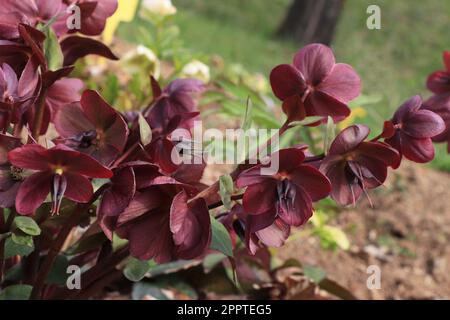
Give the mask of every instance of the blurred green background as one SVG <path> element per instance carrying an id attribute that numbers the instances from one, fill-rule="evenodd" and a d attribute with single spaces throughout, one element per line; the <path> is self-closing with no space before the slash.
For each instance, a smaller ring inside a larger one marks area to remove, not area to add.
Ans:
<path id="1" fill-rule="evenodd" d="M 450 1 L 436 0 L 421 1 L 401 0 L 345 0 L 343 12 L 340 18 L 332 45 L 338 61 L 351 64 L 361 76 L 363 83 L 363 94 L 381 98 L 366 107 L 367 116 L 357 121 L 370 125 L 376 132 L 383 120 L 389 118 L 397 107 L 412 95 L 419 94 L 426 98 L 430 95 L 425 86 L 426 77 L 433 71 L 442 68 L 442 52 L 449 48 L 449 25 Z M 274 35 L 292 0 L 172 0 L 178 11 L 174 18 L 176 23 L 180 28 L 182 40 L 191 48 L 207 54 L 218 54 L 224 58 L 226 62 L 238 62 L 250 70 L 261 72 L 268 77 L 271 69 L 278 64 L 290 62 L 294 52 L 305 44 L 275 39 Z M 381 7 L 381 30 L 370 30 L 366 27 L 367 7 L 373 4 Z M 438 169 L 450 171 L 450 156 L 446 153 L 444 145 L 437 145 L 437 158 L 431 165 Z"/>

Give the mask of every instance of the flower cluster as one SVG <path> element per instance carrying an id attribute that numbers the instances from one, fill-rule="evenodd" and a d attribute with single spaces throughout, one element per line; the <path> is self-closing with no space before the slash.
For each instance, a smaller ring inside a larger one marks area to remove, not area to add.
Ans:
<path id="1" fill-rule="evenodd" d="M 142 110 L 122 113 L 109 104 L 96 90 L 83 90 L 82 80 L 69 77 L 77 60 L 88 54 L 95 54 L 112 59 L 117 58 L 104 44 L 90 37 L 101 34 L 107 18 L 117 9 L 117 0 L 55 0 L 49 1 L 27 0 L 4 0 L 0 8 L 0 189 L 0 206 L 33 218 L 44 202 L 51 202 L 51 214 L 56 215 L 61 212 L 63 198 L 78 204 L 96 204 L 96 225 L 112 242 L 114 235 L 127 240 L 130 254 L 134 257 L 163 263 L 178 259 L 193 259 L 201 257 L 209 250 L 213 235 L 210 211 L 225 204 L 223 199 L 217 204 L 217 183 L 209 186 L 200 183 L 206 164 L 184 164 L 174 160 L 174 151 L 182 144 L 190 142 L 194 121 L 200 114 L 195 98 L 206 89 L 201 81 L 187 78 L 173 80 L 163 88 L 152 76 L 151 85 L 153 100 Z M 428 86 L 436 95 L 424 102 L 417 95 L 406 101 L 384 125 L 381 135 L 369 140 L 370 129 L 363 125 L 353 125 L 341 131 L 323 154 L 312 154 L 305 144 L 279 150 L 271 154 L 267 164 L 240 164 L 232 174 L 235 189 L 243 193 L 230 195 L 233 207 L 219 218 L 235 240 L 239 236 L 252 254 L 264 246 L 282 246 L 293 228 L 303 226 L 313 215 L 314 203 L 329 196 L 342 205 L 353 204 L 370 189 L 377 188 L 385 182 L 389 168 L 397 169 L 403 158 L 420 163 L 431 161 L 435 155 L 432 141 L 450 141 L 450 54 L 444 53 L 447 70 L 433 73 L 428 80 Z M 347 64 L 337 63 L 330 48 L 320 44 L 310 44 L 295 55 L 292 65 L 286 64 L 275 67 L 270 76 L 273 92 L 281 101 L 287 119 L 279 133 L 289 130 L 293 123 L 313 116 L 319 118 L 308 125 L 319 125 L 331 119 L 336 123 L 351 115 L 348 103 L 360 95 L 361 81 L 355 70 Z M 66 22 L 72 5 L 76 5 L 82 10 L 80 30 L 71 30 Z M 269 176 L 262 171 L 276 159 L 279 170 Z M 183 128 L 186 136 L 173 138 L 172 132 Z M 60 52 L 62 61 L 53 58 Z"/>

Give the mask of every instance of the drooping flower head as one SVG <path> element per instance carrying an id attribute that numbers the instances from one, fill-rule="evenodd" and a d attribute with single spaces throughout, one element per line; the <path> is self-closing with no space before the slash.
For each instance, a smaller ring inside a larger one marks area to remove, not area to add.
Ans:
<path id="1" fill-rule="evenodd" d="M 88 202 L 93 194 L 93 188 L 91 183 L 88 178 L 112 178 L 112 172 L 108 169 L 89 156 L 61 145 L 48 149 L 36 144 L 29 144 L 15 149 L 8 154 L 8 158 L 10 163 L 17 168 L 34 170 L 37 171 L 27 178 L 21 185 L 18 191 L 15 203 L 18 213 L 25 215 L 31 215 L 45 200 L 49 192 L 52 197 L 52 213 L 57 214 L 63 197 L 82 203 Z"/>
<path id="2" fill-rule="evenodd" d="M 427 82 L 427 86 L 429 90 L 436 94 L 450 93 L 450 51 L 445 51 L 443 54 L 443 58 L 445 70 L 436 71 L 429 75 Z"/>
<path id="3" fill-rule="evenodd" d="M 425 163 L 431 161 L 434 157 L 434 148 L 432 142 L 432 138 L 442 133 L 445 129 L 445 124 L 442 118 L 435 113 L 422 107 L 422 100 L 420 96 L 414 96 L 401 105 L 394 115 L 391 121 L 385 122 L 385 129 L 383 134 L 386 143 L 397 149 L 401 155 L 412 161 L 419 163 Z"/>
<path id="4" fill-rule="evenodd" d="M 128 128 L 125 122 L 119 113 L 115 110 L 95 91 L 88 90 L 83 93 L 80 103 L 74 103 L 60 107 L 56 114 L 54 121 L 56 129 L 62 138 L 61 142 L 74 149 L 89 154 L 103 164 L 108 165 L 122 152 L 126 142 L 128 133 Z"/>
<path id="5" fill-rule="evenodd" d="M 387 167 L 397 168 L 400 163 L 400 157 L 398 152 L 390 146 L 381 142 L 364 141 L 368 136 L 370 131 L 368 127 L 363 125 L 354 125 L 345 129 L 339 133 L 333 142 L 327 155 L 321 164 L 320 171 L 327 175 L 331 182 L 332 187 L 331 196 L 335 201 L 343 205 L 354 204 L 366 190 L 378 187 L 383 184 L 387 177 Z"/>
<path id="6" fill-rule="evenodd" d="M 312 202 L 317 201 L 327 196 L 331 189 L 329 180 L 315 168 L 303 163 L 305 158 L 304 150 L 296 148 L 282 149 L 276 154 L 272 155 L 272 161 L 278 158 L 279 169 L 277 173 L 272 175 L 261 175 L 261 164 L 246 170 L 239 175 L 236 181 L 236 185 L 240 188 L 247 187 L 243 199 L 243 204 L 244 210 L 247 214 L 257 216 L 259 227 L 251 231 L 255 232 L 273 224 L 278 217 L 286 224 L 290 226 L 302 226 L 313 214 Z"/>
<path id="7" fill-rule="evenodd" d="M 192 188 L 168 177 L 161 176 L 151 180 L 147 187 L 137 192 L 127 207 L 117 218 L 115 230 L 120 237 L 129 240 L 131 255 L 137 258 L 147 260 L 152 258 L 159 263 L 163 263 L 178 259 L 193 259 L 199 257 L 208 249 L 211 239 L 211 229 L 209 212 L 205 200 L 201 198 L 195 199 L 190 199 Z"/>
<path id="8" fill-rule="evenodd" d="M 359 95 L 361 90 L 361 82 L 359 77 L 352 67 L 346 64 L 335 62 L 335 58 L 330 48 L 321 44 L 310 44 L 302 49 L 294 56 L 293 65 L 283 64 L 276 67 L 272 70 L 270 77 L 271 86 L 276 97 L 280 99 L 283 103 L 282 107 L 287 116 L 290 121 L 301 120 L 307 116 L 315 116 L 332 117 L 334 121 L 339 121 L 345 118 L 350 114 L 350 110 L 347 106 L 348 103 Z"/>
<path id="9" fill-rule="evenodd" d="M 448 142 L 447 149 L 450 154 L 450 91 L 449 93 L 443 94 L 434 95 L 424 103 L 424 109 L 429 110 L 439 115 L 444 121 L 446 127 L 444 131 L 431 139 L 435 142 Z"/>

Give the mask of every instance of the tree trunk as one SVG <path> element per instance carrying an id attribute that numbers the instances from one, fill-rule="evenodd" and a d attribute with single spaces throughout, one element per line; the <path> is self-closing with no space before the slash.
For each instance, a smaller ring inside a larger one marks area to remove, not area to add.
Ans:
<path id="1" fill-rule="evenodd" d="M 333 38 L 334 32 L 343 4 L 343 0 L 294 0 L 286 16 L 277 33 L 280 37 L 293 39 L 303 44 L 308 43 L 317 42 L 329 45 Z"/>

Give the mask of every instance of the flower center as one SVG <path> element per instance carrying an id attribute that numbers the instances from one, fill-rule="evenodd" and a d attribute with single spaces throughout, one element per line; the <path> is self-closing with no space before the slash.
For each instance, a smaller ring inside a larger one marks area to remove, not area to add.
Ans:
<path id="1" fill-rule="evenodd" d="M 10 173 L 12 180 L 17 181 L 22 181 L 24 177 L 23 176 L 23 171 L 25 171 L 21 168 L 18 168 L 14 166 L 11 166 L 10 171 Z"/>
<path id="2" fill-rule="evenodd" d="M 283 179 L 277 183 L 277 190 L 278 204 L 277 209 L 284 210 L 282 211 L 287 212 L 293 209 L 295 205 L 296 191 L 295 185 L 289 180 L 287 179 Z"/>
<path id="3" fill-rule="evenodd" d="M 85 131 L 79 134 L 74 136 L 67 139 L 68 143 L 67 144 L 72 147 L 85 149 L 90 147 L 95 144 L 96 144 L 98 136 L 96 131 L 94 130 L 88 130 L 90 131 Z"/>

